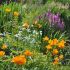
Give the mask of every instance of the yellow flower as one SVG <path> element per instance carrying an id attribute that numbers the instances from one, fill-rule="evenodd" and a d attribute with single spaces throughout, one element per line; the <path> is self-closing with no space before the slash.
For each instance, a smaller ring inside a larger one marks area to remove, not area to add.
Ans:
<path id="1" fill-rule="evenodd" d="M 11 12 L 11 9 L 10 8 L 6 8 L 5 10 L 7 13 Z"/>
<path id="2" fill-rule="evenodd" d="M 6 49 L 7 47 L 7 45 L 5 44 L 3 44 L 2 49 Z"/>
<path id="3" fill-rule="evenodd" d="M 34 21 L 35 26 L 38 22 L 37 19 L 36 21 Z"/>
<path id="4" fill-rule="evenodd" d="M 60 60 L 61 58 L 61 60 L 65 57 L 61 54 L 59 57 Z"/>
<path id="5" fill-rule="evenodd" d="M 0 51 L 0 57 L 5 55 L 5 52 L 4 51 Z"/>
<path id="6" fill-rule="evenodd" d="M 65 45 L 65 41 L 63 40 L 58 43 L 58 47 L 61 49 L 63 49 Z"/>
<path id="7" fill-rule="evenodd" d="M 17 17 L 19 16 L 19 14 L 16 10 L 13 15 Z"/>
<path id="8" fill-rule="evenodd" d="M 55 59 L 54 57 L 54 61 L 57 61 L 58 63 L 59 59 L 57 56 Z"/>
<path id="9" fill-rule="evenodd" d="M 57 56 L 55 59 L 54 57 L 54 61 L 53 64 L 56 65 L 59 63 L 59 58 Z"/>
<path id="10" fill-rule="evenodd" d="M 46 50 L 51 50 L 52 48 L 53 47 L 49 45 L 45 47 L 48 49 Z"/>
<path id="11" fill-rule="evenodd" d="M 52 53 L 53 55 L 57 55 L 59 53 L 58 50 L 59 49 L 53 49 Z"/>
<path id="12" fill-rule="evenodd" d="M 54 45 L 53 40 L 52 41 L 50 38 L 49 43 L 51 46 Z"/>
<path id="13" fill-rule="evenodd" d="M 49 39 L 47 36 L 43 38 L 43 41 L 48 41 Z"/>
<path id="14" fill-rule="evenodd" d="M 25 23 L 24 22 L 23 27 L 28 28 L 29 28 L 29 24 L 28 23 Z"/>
<path id="15" fill-rule="evenodd" d="M 16 57 L 12 58 L 12 62 L 17 64 L 21 65 L 26 63 L 26 59 L 24 55 L 20 55 L 18 56 L 14 56 Z"/>
<path id="16" fill-rule="evenodd" d="M 48 41 L 49 45 L 50 44 L 52 40 L 50 38 Z"/>
<path id="17" fill-rule="evenodd" d="M 32 52 L 31 52 L 28 50 L 27 50 L 23 53 L 27 56 L 32 56 Z"/>
<path id="18" fill-rule="evenodd" d="M 41 28 L 43 26 L 41 24 L 37 24 L 38 28 Z"/>

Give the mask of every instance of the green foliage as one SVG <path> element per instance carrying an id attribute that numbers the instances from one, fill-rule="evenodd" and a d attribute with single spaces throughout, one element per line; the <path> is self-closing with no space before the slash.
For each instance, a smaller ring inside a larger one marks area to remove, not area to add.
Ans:
<path id="1" fill-rule="evenodd" d="M 13 26 L 15 27 L 16 27 L 15 30 L 17 27 L 17 25 L 22 25 L 18 23 L 22 23 L 20 22 L 24 19 L 22 18 L 23 14 L 22 15 L 21 17 L 21 13 L 24 12 L 20 9 L 22 8 L 21 5 L 14 3 L 12 3 L 8 5 L 6 4 L 4 4 L 0 9 L 0 16 L 1 14 L 0 19 L 1 19 L 0 22 L 1 23 L 0 26 L 0 32 L 6 31 L 10 32 L 11 31 Z M 18 11 L 20 15 L 19 16 L 18 18 L 14 18 L 13 15 L 14 11 Z M 5 9 L 10 9 L 11 11 L 9 13 L 5 11 L 7 10 Z M 18 6 L 18 7 L 17 8 L 17 6 Z M 15 7 L 15 8 L 14 9 L 14 7 Z M 16 25 L 16 26 L 15 26 L 15 25 Z"/>
<path id="2" fill-rule="evenodd" d="M 54 1 L 60 2 L 64 4 L 68 3 L 69 4 L 70 4 L 70 0 L 56 0 Z"/>

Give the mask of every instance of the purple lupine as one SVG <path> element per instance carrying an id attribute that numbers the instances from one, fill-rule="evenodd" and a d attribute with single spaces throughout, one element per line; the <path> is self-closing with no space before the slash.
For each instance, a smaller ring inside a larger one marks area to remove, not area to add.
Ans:
<path id="1" fill-rule="evenodd" d="M 52 15 L 50 11 L 45 15 L 49 18 L 51 15 Z"/>
<path id="2" fill-rule="evenodd" d="M 60 19 L 58 15 L 53 15 L 53 23 L 57 23 L 59 19 Z"/>
<path id="3" fill-rule="evenodd" d="M 52 18 L 53 14 L 49 11 L 47 14 L 48 21 L 49 21 L 51 25 L 52 22 Z"/>
<path id="4" fill-rule="evenodd" d="M 63 21 L 59 23 L 58 22 L 57 27 L 59 27 L 62 31 L 64 28 L 64 22 Z"/>
<path id="5" fill-rule="evenodd" d="M 48 20 L 50 24 L 50 27 L 53 27 L 54 26 L 62 30 L 64 29 L 64 23 L 60 17 L 60 14 L 59 13 L 55 14 L 54 14 L 49 11 L 49 12 L 39 16 L 38 18 L 40 21 L 42 18 L 45 22 L 45 19 L 47 21 Z"/>
<path id="6" fill-rule="evenodd" d="M 48 20 L 51 25 L 51 26 L 56 25 L 56 27 L 60 28 L 62 31 L 64 28 L 64 22 L 62 20 L 61 22 L 60 15 L 59 13 L 55 14 L 53 14 L 50 12 L 47 13 Z"/>

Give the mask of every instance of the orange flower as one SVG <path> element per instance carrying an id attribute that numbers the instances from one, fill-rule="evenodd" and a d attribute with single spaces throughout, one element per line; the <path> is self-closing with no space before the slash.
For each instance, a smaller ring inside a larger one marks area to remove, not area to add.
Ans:
<path id="1" fill-rule="evenodd" d="M 53 50 L 52 54 L 55 55 L 59 54 L 58 53 L 58 49 L 53 49 Z"/>
<path id="2" fill-rule="evenodd" d="M 58 63 L 59 59 L 57 56 L 55 59 L 54 57 L 54 61 L 57 61 Z"/>
<path id="3" fill-rule="evenodd" d="M 54 61 L 53 64 L 53 65 L 57 65 L 59 62 L 58 61 Z"/>
<path id="4" fill-rule="evenodd" d="M 5 10 L 7 13 L 11 12 L 11 9 L 10 8 L 6 8 Z"/>
<path id="5" fill-rule="evenodd" d="M 31 52 L 28 50 L 27 50 L 23 53 L 27 56 L 32 56 L 32 52 Z"/>
<path id="6" fill-rule="evenodd" d="M 63 49 L 65 45 L 65 41 L 63 39 L 59 44 L 58 42 L 58 47 L 61 49 Z"/>
<path id="7" fill-rule="evenodd" d="M 0 51 L 0 57 L 5 55 L 5 52 L 4 51 Z"/>
<path id="8" fill-rule="evenodd" d="M 56 38 L 52 40 L 51 39 L 47 42 L 51 45 L 55 45 L 59 42 L 58 41 Z"/>
<path id="9" fill-rule="evenodd" d="M 17 17 L 19 16 L 19 14 L 16 10 L 13 15 Z"/>
<path id="10" fill-rule="evenodd" d="M 53 45 L 55 45 L 59 42 L 58 41 L 55 37 L 55 39 L 53 39 Z"/>
<path id="11" fill-rule="evenodd" d="M 3 44 L 2 49 L 6 49 L 7 47 L 7 45 L 5 44 Z"/>
<path id="12" fill-rule="evenodd" d="M 43 41 L 48 41 L 49 39 L 47 36 L 43 38 Z"/>
<path id="13" fill-rule="evenodd" d="M 53 47 L 49 45 L 45 47 L 48 49 L 46 50 L 51 50 L 52 48 Z"/>
<path id="14" fill-rule="evenodd" d="M 12 57 L 12 62 L 17 64 L 21 65 L 26 63 L 26 59 L 24 55 L 21 55 L 17 56 L 13 58 Z"/>
<path id="15" fill-rule="evenodd" d="M 28 23 L 25 23 L 24 22 L 23 27 L 28 28 L 29 28 L 29 24 Z"/>
<path id="16" fill-rule="evenodd" d="M 54 45 L 53 40 L 52 41 L 50 38 L 49 43 L 51 46 Z"/>
<path id="17" fill-rule="evenodd" d="M 61 54 L 59 57 L 59 59 L 63 59 L 65 57 Z"/>

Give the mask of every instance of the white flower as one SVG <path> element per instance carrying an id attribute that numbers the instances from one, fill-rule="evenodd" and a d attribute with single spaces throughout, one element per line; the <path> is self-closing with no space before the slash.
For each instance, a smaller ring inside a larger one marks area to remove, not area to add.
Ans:
<path id="1" fill-rule="evenodd" d="M 19 33 L 21 36 L 22 31 L 19 31 L 18 35 Z"/>
<path id="2" fill-rule="evenodd" d="M 27 29 L 26 28 L 22 28 L 23 31 Z"/>
<path id="3" fill-rule="evenodd" d="M 20 37 L 22 35 L 18 33 L 19 34 L 13 35 L 16 37 Z"/>
<path id="4" fill-rule="evenodd" d="M 33 30 L 33 34 L 39 35 L 37 34 L 39 33 L 35 30 Z"/>
<path id="5" fill-rule="evenodd" d="M 42 31 L 40 31 L 40 35 L 42 35 Z"/>
<path id="6" fill-rule="evenodd" d="M 27 29 L 27 32 L 31 32 L 30 29 Z"/>
<path id="7" fill-rule="evenodd" d="M 33 27 L 33 25 L 30 26 Z"/>
<path id="8" fill-rule="evenodd" d="M 18 34 L 15 34 L 17 35 L 13 35 L 16 37 L 18 37 Z"/>

